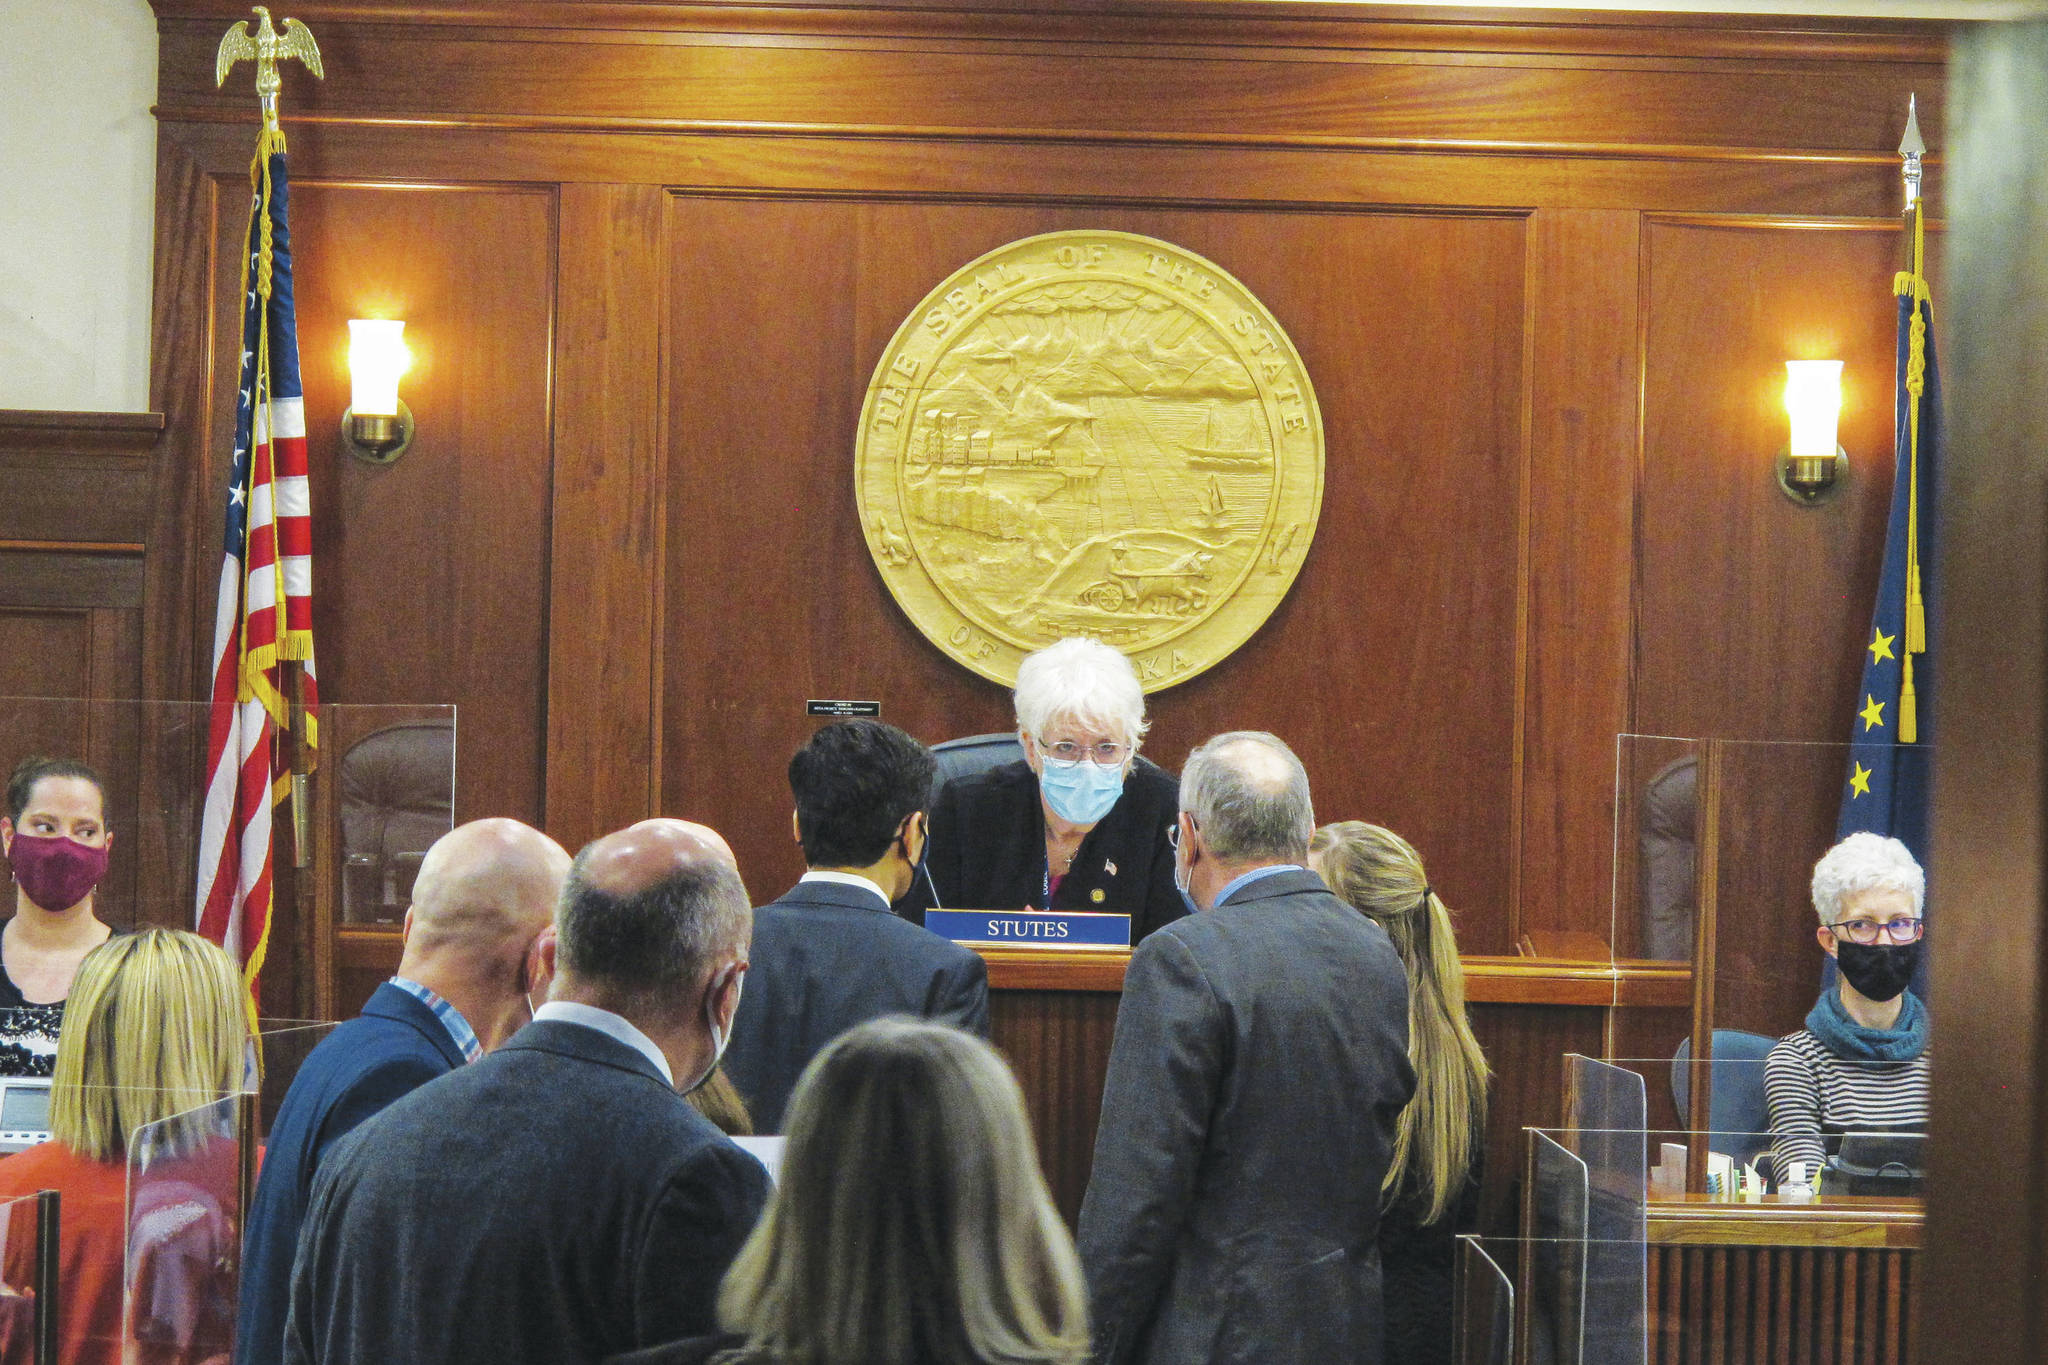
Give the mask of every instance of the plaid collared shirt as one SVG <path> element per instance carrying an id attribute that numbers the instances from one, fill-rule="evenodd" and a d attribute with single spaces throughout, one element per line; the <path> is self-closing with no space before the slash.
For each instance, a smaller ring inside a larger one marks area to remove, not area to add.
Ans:
<path id="1" fill-rule="evenodd" d="M 477 1035 L 459 1011 L 443 997 L 425 985 L 400 976 L 394 976 L 389 983 L 412 995 L 426 1005 L 444 1027 L 467 1062 L 476 1062 L 483 1054 L 483 1048 Z"/>

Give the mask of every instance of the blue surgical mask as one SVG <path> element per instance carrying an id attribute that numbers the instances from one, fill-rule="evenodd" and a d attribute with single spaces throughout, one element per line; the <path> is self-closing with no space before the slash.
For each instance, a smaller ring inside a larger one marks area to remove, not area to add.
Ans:
<path id="1" fill-rule="evenodd" d="M 1063 819 L 1078 825 L 1093 825 L 1109 812 L 1120 797 L 1125 782 L 1122 765 L 1106 766 L 1084 759 L 1066 762 L 1046 757 L 1041 759 L 1040 787 L 1050 808 Z"/>

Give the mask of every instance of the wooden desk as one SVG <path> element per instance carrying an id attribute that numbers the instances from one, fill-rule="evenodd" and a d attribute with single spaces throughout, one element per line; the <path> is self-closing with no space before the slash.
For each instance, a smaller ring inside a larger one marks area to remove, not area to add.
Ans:
<path id="1" fill-rule="evenodd" d="M 1648 1289 L 1651 1365 L 1789 1365 L 1823 1361 L 1902 1365 L 1913 1359 L 1914 1298 L 1924 1217 L 1920 1201 L 1838 1198 L 1803 1205 L 1719 1203 L 1698 1195 L 1652 1200 L 1648 1212 Z"/>
<path id="2" fill-rule="evenodd" d="M 1514 1177 L 1522 1168 L 1523 1126 L 1555 1126 L 1562 1121 L 1562 1056 L 1569 1051 L 1595 1056 L 1631 1056 L 1631 1025 L 1654 1019 L 1672 1039 L 1684 1037 L 1691 999 L 1690 972 L 1682 963 L 1594 962 L 1565 958 L 1476 956 L 1463 959 L 1474 1026 L 1495 1072 L 1488 1122 L 1487 1184 L 1481 1226 L 1511 1235 L 1516 1223 L 1511 1206 Z M 976 946 L 988 964 L 993 1038 L 1019 1076 L 1053 1197 L 1070 1223 L 1076 1221 L 1091 1162 L 1106 1066 L 1129 951 Z"/>

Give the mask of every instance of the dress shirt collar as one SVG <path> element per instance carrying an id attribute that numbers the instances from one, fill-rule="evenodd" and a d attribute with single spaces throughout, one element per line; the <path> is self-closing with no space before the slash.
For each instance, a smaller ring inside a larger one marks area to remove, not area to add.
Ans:
<path id="1" fill-rule="evenodd" d="M 892 902 L 881 886 L 868 878 L 857 874 L 831 870 L 813 869 L 805 872 L 800 879 L 800 884 L 804 882 L 821 882 L 851 886 L 871 891 L 881 902 L 884 909 L 890 908 Z"/>
<path id="2" fill-rule="evenodd" d="M 1258 867 L 1240 875 L 1225 885 L 1212 904 L 1217 907 L 1225 904 L 1238 890 L 1260 879 L 1282 872 L 1303 870 L 1300 865 L 1290 863 Z"/>
<path id="3" fill-rule="evenodd" d="M 406 992 L 422 1002 L 442 1025 L 467 1063 L 477 1061 L 483 1054 L 483 1049 L 479 1038 L 459 1010 L 439 994 L 423 984 L 394 974 L 389 983 Z"/>
<path id="4" fill-rule="evenodd" d="M 568 1001 L 549 1001 L 534 1012 L 535 1023 L 552 1020 L 590 1028 L 634 1049 L 645 1056 L 673 1089 L 674 1077 L 668 1060 L 651 1039 L 623 1016 L 585 1003 Z"/>

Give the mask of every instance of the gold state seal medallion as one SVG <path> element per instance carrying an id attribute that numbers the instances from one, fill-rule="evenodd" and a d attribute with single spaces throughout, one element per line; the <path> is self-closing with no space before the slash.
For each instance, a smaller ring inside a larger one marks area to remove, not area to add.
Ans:
<path id="1" fill-rule="evenodd" d="M 890 591 L 918 628 L 952 658 L 993 681 L 1012 684 L 1022 655 L 1068 635 L 1091 635 L 1125 651 L 1148 692 L 1187 680 L 1227 656 L 1263 624 L 1291 585 L 1311 544 L 1321 504 L 1324 447 L 1320 414 L 1303 364 L 1279 324 L 1242 284 L 1212 262 L 1161 240 L 1111 231 L 1066 231 L 1021 239 L 968 264 L 936 288 L 900 328 L 880 360 L 863 407 L 856 451 L 856 497 L 868 546 Z"/>

